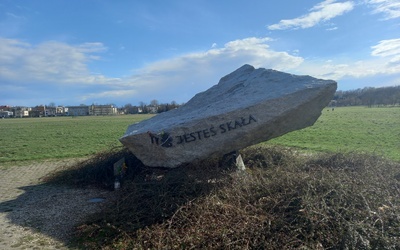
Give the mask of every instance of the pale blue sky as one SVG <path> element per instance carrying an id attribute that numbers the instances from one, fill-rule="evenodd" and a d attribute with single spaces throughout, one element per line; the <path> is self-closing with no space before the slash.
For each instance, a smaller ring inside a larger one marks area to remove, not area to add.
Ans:
<path id="1" fill-rule="evenodd" d="M 136 105 L 140 102 L 148 103 L 154 99 L 163 102 L 186 102 L 197 93 L 205 90 L 218 82 L 220 78 L 245 64 L 250 64 L 256 67 L 270 68 L 291 73 L 336 80 L 340 90 L 356 89 L 370 86 L 374 87 L 400 85 L 400 0 L 323 1 L 265 0 L 240 1 L 232 0 L 155 0 L 151 1 L 109 0 L 0 0 L 0 105 L 21 105 L 30 106 L 53 103 L 58 105 L 101 104 L 113 103 L 119 106 L 129 103 Z"/>

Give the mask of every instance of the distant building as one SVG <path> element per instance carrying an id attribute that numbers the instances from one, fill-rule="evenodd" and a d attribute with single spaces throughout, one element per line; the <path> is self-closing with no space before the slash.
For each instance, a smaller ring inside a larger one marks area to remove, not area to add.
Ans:
<path id="1" fill-rule="evenodd" d="M 63 106 L 59 106 L 57 107 L 56 108 L 56 116 L 65 116 L 68 111 L 68 108 Z"/>
<path id="2" fill-rule="evenodd" d="M 14 117 L 21 118 L 25 117 L 29 117 L 29 113 L 31 110 L 31 108 L 25 107 L 15 107 L 13 108 L 14 116 Z"/>
<path id="3" fill-rule="evenodd" d="M 118 114 L 118 112 L 117 108 L 112 105 L 91 105 L 89 111 L 89 115 L 99 116 L 110 115 L 114 115 Z"/>
<path id="4" fill-rule="evenodd" d="M 38 106 L 37 106 L 33 108 L 29 111 L 29 116 L 32 117 L 42 117 L 46 115 L 46 107 L 42 105 Z"/>
<path id="5" fill-rule="evenodd" d="M 153 114 L 159 113 L 158 112 L 158 106 L 147 106 L 148 113 Z"/>
<path id="6" fill-rule="evenodd" d="M 11 111 L 12 107 L 7 105 L 1 105 L 0 107 L 0 111 Z"/>
<path id="7" fill-rule="evenodd" d="M 0 118 L 8 118 L 13 117 L 13 112 L 11 111 L 0 111 Z"/>
<path id="8" fill-rule="evenodd" d="M 53 106 L 48 106 L 46 107 L 45 105 L 45 111 L 44 113 L 46 117 L 55 116 L 56 116 L 56 114 L 57 108 Z"/>
<path id="9" fill-rule="evenodd" d="M 85 116 L 89 115 L 89 106 L 83 105 L 79 105 L 81 106 L 70 106 L 66 107 L 67 111 L 65 113 L 66 115 L 71 116 Z"/>

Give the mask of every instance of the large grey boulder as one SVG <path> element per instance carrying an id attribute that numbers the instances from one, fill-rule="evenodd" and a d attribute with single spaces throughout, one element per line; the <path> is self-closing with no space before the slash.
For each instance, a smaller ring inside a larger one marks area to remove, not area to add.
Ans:
<path id="1" fill-rule="evenodd" d="M 162 113 L 149 119 L 129 126 L 125 134 L 119 141 L 129 148 L 146 166 L 173 168 L 197 159 L 203 159 L 215 155 L 221 156 L 230 152 L 280 136 L 286 133 L 313 125 L 320 115 L 322 110 L 332 99 L 337 87 L 336 81 L 318 79 L 308 76 L 299 76 L 263 68 L 256 69 L 249 65 L 245 65 L 221 79 L 218 84 L 203 92 L 197 94 L 183 106 L 178 109 Z"/>

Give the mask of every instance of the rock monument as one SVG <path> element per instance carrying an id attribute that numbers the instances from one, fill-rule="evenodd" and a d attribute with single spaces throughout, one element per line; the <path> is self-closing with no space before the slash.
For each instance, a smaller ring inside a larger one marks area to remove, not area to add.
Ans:
<path id="1" fill-rule="evenodd" d="M 180 108 L 157 115 L 149 119 L 129 126 L 125 134 L 120 140 L 137 157 L 147 166 L 173 168 L 197 159 L 203 159 L 215 155 L 223 155 L 282 135 L 286 133 L 313 125 L 323 110 L 332 99 L 337 87 L 337 82 L 330 80 L 322 80 L 307 76 L 300 76 L 262 68 L 256 69 L 248 64 L 221 78 L 218 84 L 203 92 L 197 94 L 193 98 Z"/>

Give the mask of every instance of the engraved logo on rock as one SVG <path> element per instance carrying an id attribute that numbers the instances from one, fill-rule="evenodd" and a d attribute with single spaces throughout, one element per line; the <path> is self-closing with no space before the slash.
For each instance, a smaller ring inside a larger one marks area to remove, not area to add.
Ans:
<path id="1" fill-rule="evenodd" d="M 171 136 L 167 133 L 163 131 L 157 134 L 152 133 L 149 131 L 147 132 L 151 139 L 151 143 L 154 144 L 159 145 L 163 147 L 171 147 L 173 146 L 172 143 L 173 140 Z"/>
<path id="2" fill-rule="evenodd" d="M 224 134 L 230 131 L 235 130 L 240 128 L 251 124 L 257 122 L 257 119 L 251 114 L 247 117 L 241 117 L 237 119 L 222 123 L 217 126 L 213 126 L 213 125 L 208 128 L 175 136 L 177 145 L 201 140 L 210 138 L 218 135 L 219 134 Z M 150 136 L 151 142 L 153 144 L 159 145 L 163 147 L 173 147 L 173 139 L 169 133 L 163 131 L 159 133 L 155 134 L 148 131 L 148 135 Z"/>
<path id="3" fill-rule="evenodd" d="M 205 129 L 192 132 L 181 135 L 175 136 L 178 139 L 177 144 L 180 144 L 193 142 L 199 140 L 205 139 L 216 136 L 219 134 L 224 134 L 228 132 L 242 127 L 257 122 L 257 120 L 254 116 L 250 114 L 248 117 L 241 117 L 237 119 L 226 122 L 223 123 L 217 126 L 209 126 L 211 127 Z"/>

